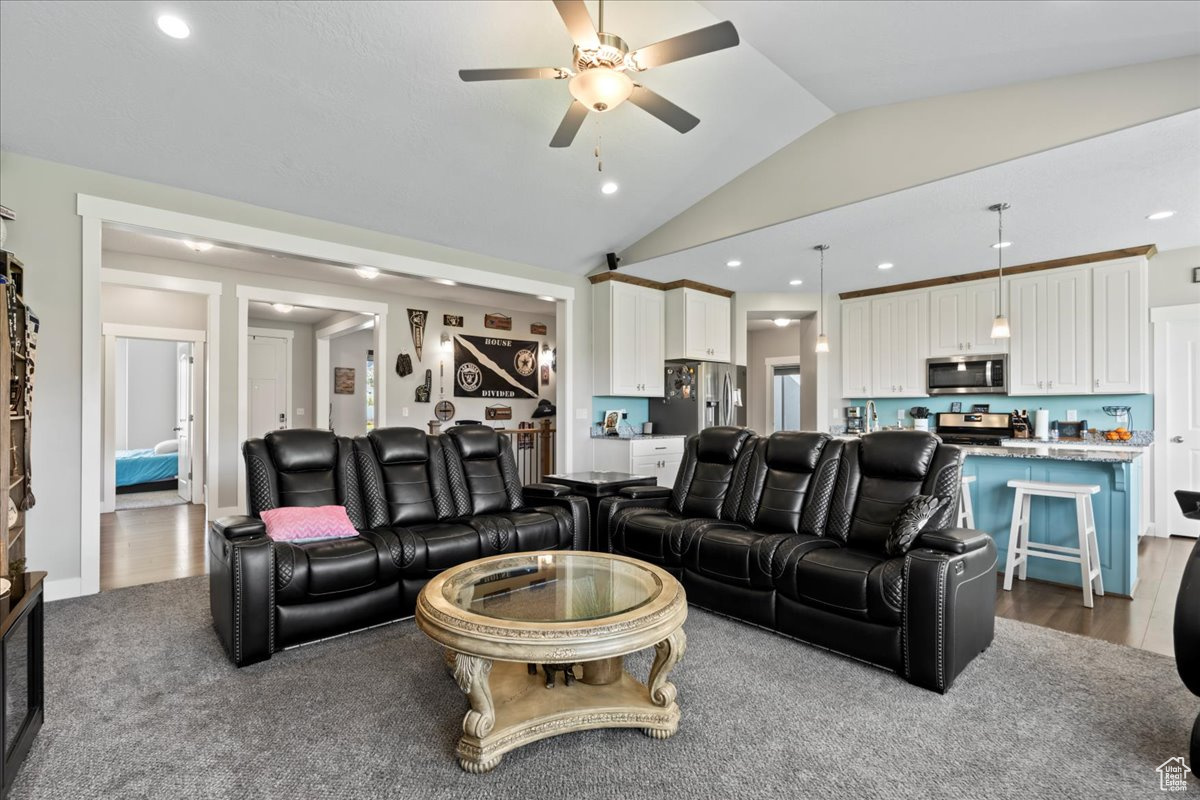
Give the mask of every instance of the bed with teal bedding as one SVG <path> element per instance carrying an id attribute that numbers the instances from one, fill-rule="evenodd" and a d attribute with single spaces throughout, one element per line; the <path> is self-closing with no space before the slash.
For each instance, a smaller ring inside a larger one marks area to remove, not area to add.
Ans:
<path id="1" fill-rule="evenodd" d="M 140 449 L 136 450 L 116 451 L 116 486 L 119 488 L 176 479 L 177 475 L 179 454 L 173 453 L 156 454 L 154 449 Z"/>

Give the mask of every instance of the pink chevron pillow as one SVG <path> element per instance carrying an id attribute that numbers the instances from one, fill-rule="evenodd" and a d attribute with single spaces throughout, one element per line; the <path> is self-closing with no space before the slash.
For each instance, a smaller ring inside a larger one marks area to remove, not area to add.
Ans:
<path id="1" fill-rule="evenodd" d="M 261 517 L 265 525 L 268 537 L 275 541 L 286 541 L 290 542 L 352 537 L 359 534 L 349 519 L 344 507 L 336 505 L 313 507 L 286 507 L 273 509 L 261 512 Z"/>

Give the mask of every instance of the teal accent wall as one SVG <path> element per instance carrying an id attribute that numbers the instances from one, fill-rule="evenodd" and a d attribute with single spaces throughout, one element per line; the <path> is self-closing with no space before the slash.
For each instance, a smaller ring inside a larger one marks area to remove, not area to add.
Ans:
<path id="1" fill-rule="evenodd" d="M 624 409 L 628 414 L 627 424 L 638 427 L 649 420 L 649 398 L 639 398 L 603 396 L 593 396 L 592 401 L 592 414 L 590 422 L 592 424 L 602 421 L 605 410 Z"/>
<path id="2" fill-rule="evenodd" d="M 961 402 L 964 412 L 969 411 L 972 405 L 978 403 L 990 404 L 992 412 L 1003 413 L 1010 412 L 1015 408 L 1028 410 L 1031 418 L 1037 408 L 1049 409 L 1051 420 L 1066 420 L 1067 409 L 1077 409 L 1079 420 L 1087 420 L 1090 427 L 1105 429 L 1113 427 L 1113 419 L 1102 411 L 1102 405 L 1129 405 L 1132 409 L 1132 429 L 1145 431 L 1153 429 L 1153 394 L 1131 395 L 1029 396 L 982 395 L 939 396 L 908 398 L 888 398 L 875 400 L 881 426 L 894 426 L 897 422 L 897 410 L 905 410 L 904 427 L 911 427 L 912 421 L 907 411 L 915 406 L 929 407 L 931 414 L 931 426 L 935 424 L 934 414 L 949 411 L 951 402 Z M 848 405 L 865 405 L 865 398 L 848 401 Z"/>

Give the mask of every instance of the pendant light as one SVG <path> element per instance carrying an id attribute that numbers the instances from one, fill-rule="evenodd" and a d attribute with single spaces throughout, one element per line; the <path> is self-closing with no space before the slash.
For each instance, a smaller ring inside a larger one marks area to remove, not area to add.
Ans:
<path id="1" fill-rule="evenodd" d="M 1003 237 L 1003 212 L 1011 207 L 1008 203 L 999 203 L 989 206 L 988 210 L 998 213 L 998 239 L 995 248 L 997 252 L 998 268 L 997 314 L 994 319 L 990 338 L 997 339 L 1007 339 L 1011 337 L 1011 331 L 1008 319 L 1003 312 L 1003 285 L 1002 281 L 1003 275 L 1002 256 L 1005 245 Z"/>
<path id="2" fill-rule="evenodd" d="M 830 349 L 828 338 L 824 331 L 823 327 L 825 318 L 825 295 L 823 287 L 823 268 L 825 251 L 829 249 L 830 246 L 826 244 L 821 244 L 814 247 L 820 254 L 819 280 L 820 300 L 820 315 L 818 328 L 819 332 L 816 340 L 815 353 L 828 353 Z"/>

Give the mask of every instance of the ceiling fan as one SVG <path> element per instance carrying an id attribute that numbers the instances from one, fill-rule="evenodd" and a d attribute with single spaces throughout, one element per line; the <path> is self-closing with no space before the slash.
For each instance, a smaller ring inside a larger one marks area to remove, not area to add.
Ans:
<path id="1" fill-rule="evenodd" d="M 568 147 L 574 139 L 589 111 L 608 112 L 627 100 L 684 134 L 699 124 L 699 119 L 655 92 L 635 82 L 631 75 L 659 66 L 739 45 L 739 37 L 733 24 L 727 21 L 667 39 L 632 52 L 621 37 L 600 30 L 594 25 L 583 0 L 552 0 L 574 42 L 572 68 L 555 67 L 459 70 L 460 79 L 467 82 L 497 80 L 534 79 L 568 80 L 568 89 L 574 98 L 550 143 L 550 147 Z M 599 28 L 604 28 L 604 2 L 599 0 Z"/>

